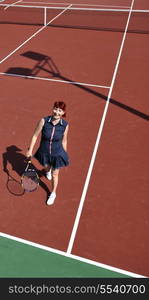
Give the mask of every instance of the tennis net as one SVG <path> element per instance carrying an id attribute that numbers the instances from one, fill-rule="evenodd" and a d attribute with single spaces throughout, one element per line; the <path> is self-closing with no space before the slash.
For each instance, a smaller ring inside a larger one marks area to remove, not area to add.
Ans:
<path id="1" fill-rule="evenodd" d="M 46 26 L 66 28 L 77 29 L 85 29 L 94 30 L 124 32 L 125 30 L 130 10 L 128 9 L 114 9 L 88 8 L 81 7 L 83 8 L 74 7 L 70 5 L 67 7 L 59 7 L 51 6 L 53 7 L 37 6 L 17 5 L 9 6 L 4 4 L 0 4 L 0 23 L 7 24 L 14 24 Z M 131 12 L 129 24 L 127 32 L 138 33 L 149 33 L 149 10 L 132 10 Z"/>

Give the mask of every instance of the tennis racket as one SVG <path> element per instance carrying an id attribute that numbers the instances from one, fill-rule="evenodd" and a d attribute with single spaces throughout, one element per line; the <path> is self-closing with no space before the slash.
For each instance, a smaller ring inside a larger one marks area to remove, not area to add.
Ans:
<path id="1" fill-rule="evenodd" d="M 24 172 L 21 177 L 21 183 L 23 188 L 25 192 L 32 192 L 36 190 L 39 184 L 39 177 L 34 167 L 31 162 L 31 160 L 28 160 L 26 168 L 25 168 Z"/>

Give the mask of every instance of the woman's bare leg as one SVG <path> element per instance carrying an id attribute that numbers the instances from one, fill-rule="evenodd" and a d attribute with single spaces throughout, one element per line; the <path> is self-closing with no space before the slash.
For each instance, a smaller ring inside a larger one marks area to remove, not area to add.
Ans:
<path id="1" fill-rule="evenodd" d="M 54 169 L 56 170 L 52 170 L 52 192 L 56 193 L 57 188 L 58 184 L 59 174 L 59 169 Z"/>

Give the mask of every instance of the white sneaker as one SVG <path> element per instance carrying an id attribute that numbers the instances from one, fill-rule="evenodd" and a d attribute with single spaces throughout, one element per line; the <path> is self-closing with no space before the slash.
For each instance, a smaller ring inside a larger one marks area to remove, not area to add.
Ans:
<path id="1" fill-rule="evenodd" d="M 52 192 L 48 198 L 47 203 L 47 205 L 52 205 L 53 204 L 56 197 L 56 193 L 54 192 Z"/>
<path id="2" fill-rule="evenodd" d="M 48 180 L 51 180 L 52 178 L 51 170 L 47 172 L 46 171 L 46 176 Z"/>

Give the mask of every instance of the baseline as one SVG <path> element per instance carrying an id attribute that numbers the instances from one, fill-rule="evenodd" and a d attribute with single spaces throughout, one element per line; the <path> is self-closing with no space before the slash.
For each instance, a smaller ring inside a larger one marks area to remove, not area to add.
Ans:
<path id="1" fill-rule="evenodd" d="M 67 253 L 63 251 L 49 247 L 36 243 L 20 238 L 4 233 L 0 232 L 0 236 L 3 237 L 28 245 L 44 250 L 50 252 L 57 254 L 80 261 L 87 263 L 94 266 L 102 268 L 119 273 L 129 276 L 137 278 L 146 278 L 145 276 L 131 272 L 114 267 L 110 266 L 111 265 L 102 264 L 102 263 L 87 259 L 82 257 Z"/>

